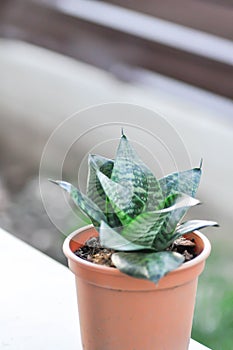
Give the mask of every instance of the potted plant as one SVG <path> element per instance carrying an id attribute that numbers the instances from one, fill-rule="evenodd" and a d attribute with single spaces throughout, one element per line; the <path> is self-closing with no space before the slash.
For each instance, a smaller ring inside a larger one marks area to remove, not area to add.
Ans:
<path id="1" fill-rule="evenodd" d="M 187 350 L 189 345 L 198 277 L 204 268 L 205 261 L 210 252 L 210 244 L 207 238 L 195 230 L 208 226 L 216 226 L 217 222 L 201 220 L 181 221 L 189 208 L 200 203 L 195 197 L 201 175 L 201 166 L 187 171 L 173 173 L 158 180 L 151 171 L 140 159 L 123 132 L 114 161 L 97 155 L 89 155 L 89 171 L 86 196 L 71 184 L 64 181 L 52 181 L 68 192 L 76 204 L 91 220 L 93 225 L 85 227 L 73 233 L 65 240 L 63 250 L 68 259 L 69 267 L 75 273 L 82 341 L 84 350 Z"/>

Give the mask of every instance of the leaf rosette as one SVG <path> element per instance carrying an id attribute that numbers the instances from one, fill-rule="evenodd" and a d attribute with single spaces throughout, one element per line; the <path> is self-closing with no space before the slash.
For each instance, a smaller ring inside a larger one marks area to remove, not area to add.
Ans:
<path id="1" fill-rule="evenodd" d="M 166 274 L 180 266 L 184 261 L 183 255 L 168 250 L 172 243 L 181 236 L 197 229 L 209 226 L 216 226 L 217 222 L 202 220 L 191 220 L 181 224 L 181 221 L 189 208 L 200 203 L 195 197 L 201 177 L 201 166 L 185 171 L 172 173 L 158 180 L 153 173 L 141 160 L 123 133 L 116 154 L 115 161 L 98 155 L 89 155 L 89 168 L 86 195 L 70 183 L 63 181 L 52 181 L 68 192 L 75 203 L 90 219 L 98 232 L 101 246 L 105 248 L 113 249 L 115 252 L 112 256 L 113 263 L 119 270 L 133 277 L 147 279 L 156 283 Z"/>

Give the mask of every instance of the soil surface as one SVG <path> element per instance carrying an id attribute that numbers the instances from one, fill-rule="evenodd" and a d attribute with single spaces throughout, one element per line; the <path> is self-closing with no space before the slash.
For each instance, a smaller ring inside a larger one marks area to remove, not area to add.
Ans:
<path id="1" fill-rule="evenodd" d="M 74 252 L 78 257 L 96 264 L 103 265 L 110 267 L 115 267 L 111 259 L 112 254 L 115 252 L 113 249 L 103 248 L 101 246 L 98 237 L 92 237 L 85 242 L 84 246 L 83 246 Z M 177 252 L 183 255 L 185 259 L 184 263 L 185 262 L 189 261 L 196 257 L 195 248 L 196 244 L 194 239 L 190 240 L 183 237 L 181 237 L 174 241 L 174 243 L 166 250 Z"/>

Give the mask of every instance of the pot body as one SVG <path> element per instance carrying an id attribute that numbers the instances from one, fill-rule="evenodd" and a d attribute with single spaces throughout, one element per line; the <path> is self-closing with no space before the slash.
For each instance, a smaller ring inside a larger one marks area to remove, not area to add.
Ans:
<path id="1" fill-rule="evenodd" d="M 73 252 L 81 246 L 88 238 L 98 235 L 91 225 L 73 233 L 65 240 L 63 250 L 68 259 L 69 266 L 75 275 L 83 350 L 187 350 L 189 345 L 195 301 L 198 278 L 204 267 L 205 261 L 210 252 L 210 244 L 206 237 L 197 232 L 190 234 L 197 244 L 198 257 L 176 269 L 161 279 L 157 286 L 153 282 L 127 276 L 116 269 L 98 265 L 85 261 L 77 257 Z"/>

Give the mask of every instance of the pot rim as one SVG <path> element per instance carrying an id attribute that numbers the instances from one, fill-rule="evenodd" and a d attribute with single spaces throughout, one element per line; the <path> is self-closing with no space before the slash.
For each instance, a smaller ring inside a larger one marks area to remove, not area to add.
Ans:
<path id="1" fill-rule="evenodd" d="M 104 273 L 110 273 L 116 275 L 122 275 L 122 273 L 116 268 L 96 264 L 85 260 L 77 256 L 73 252 L 70 247 L 70 243 L 74 238 L 76 236 L 84 231 L 94 228 L 94 225 L 87 225 L 69 234 L 66 238 L 63 244 L 63 251 L 67 258 L 72 260 L 82 265 L 89 269 L 94 269 Z M 206 260 L 210 253 L 211 249 L 211 245 L 209 239 L 203 234 L 200 231 L 196 230 L 192 232 L 192 233 L 199 237 L 203 241 L 204 247 L 202 251 L 193 259 L 189 261 L 184 263 L 180 267 L 170 272 L 169 271 L 169 275 L 174 273 L 183 271 L 199 264 Z"/>

